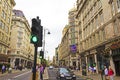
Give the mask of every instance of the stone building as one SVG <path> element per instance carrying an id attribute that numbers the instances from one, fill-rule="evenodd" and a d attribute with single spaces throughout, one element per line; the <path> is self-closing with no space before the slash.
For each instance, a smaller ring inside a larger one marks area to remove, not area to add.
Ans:
<path id="1" fill-rule="evenodd" d="M 102 67 L 105 66 L 110 66 L 114 69 L 115 73 L 115 74 L 120 76 L 120 44 L 119 46 L 120 40 L 120 0 L 77 0 L 77 13 L 76 17 L 77 21 L 76 25 L 79 27 L 79 48 L 80 62 L 81 66 L 80 66 L 82 70 L 84 69 L 87 73 L 88 71 L 88 67 L 91 66 L 96 66 L 97 70 L 97 73 L 104 68 Z"/>
<path id="2" fill-rule="evenodd" d="M 8 63 L 8 55 L 9 51 L 10 39 L 10 31 L 12 19 L 12 10 L 13 8 L 16 4 L 14 0 L 0 0 L 0 63 Z"/>
<path id="3" fill-rule="evenodd" d="M 34 48 L 33 44 L 30 44 L 30 40 L 31 32 L 30 26 L 22 11 L 20 10 L 13 10 L 12 21 L 10 40 L 10 48 L 9 57 L 9 61 L 11 65 L 11 67 L 19 67 L 19 66 L 31 68 L 33 63 L 34 52 Z"/>

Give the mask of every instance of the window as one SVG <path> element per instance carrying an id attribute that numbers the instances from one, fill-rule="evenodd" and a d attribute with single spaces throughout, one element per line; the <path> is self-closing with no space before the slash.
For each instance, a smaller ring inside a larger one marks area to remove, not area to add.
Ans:
<path id="1" fill-rule="evenodd" d="M 101 11 L 100 10 L 99 15 L 100 19 L 99 20 L 102 25 L 104 21 L 103 15 L 103 12 Z"/>
<path id="2" fill-rule="evenodd" d="M 5 31 L 7 34 L 8 31 L 8 27 L 6 25 L 5 27 Z"/>
<path id="3" fill-rule="evenodd" d="M 94 22 L 95 26 L 95 29 L 99 28 L 98 27 L 98 16 L 95 16 L 95 24 Z"/>
<path id="4" fill-rule="evenodd" d="M 70 32 L 74 32 L 75 30 L 76 29 L 72 27 L 70 30 L 72 31 Z"/>
<path id="5" fill-rule="evenodd" d="M 8 23 L 10 23 L 10 18 L 8 16 Z"/>
<path id="6" fill-rule="evenodd" d="M 102 5 L 101 0 L 98 0 L 98 8 L 102 7 Z"/>
<path id="7" fill-rule="evenodd" d="M 114 2 L 111 3 L 112 7 L 112 14 L 115 15 L 115 9 Z"/>
<path id="8" fill-rule="evenodd" d="M 117 30 L 119 30 L 116 19 L 113 23 L 114 25 L 113 24 L 115 34 L 118 34 L 119 31 Z"/>
<path id="9" fill-rule="evenodd" d="M 105 30 L 103 28 L 101 31 L 101 41 L 104 41 L 105 39 Z"/>
<path id="10" fill-rule="evenodd" d="M 0 28 L 2 28 L 2 23 L 0 19 Z"/>
<path id="11" fill-rule="evenodd" d="M 75 39 L 72 39 L 71 42 L 71 44 L 75 44 Z"/>
<path id="12" fill-rule="evenodd" d="M 20 54 L 20 51 L 17 51 L 17 54 Z"/>
<path id="13" fill-rule="evenodd" d="M 117 0 L 117 5 L 119 12 L 120 10 L 120 0 Z"/>
<path id="14" fill-rule="evenodd" d="M 4 31 L 5 27 L 5 23 L 2 22 L 2 28 Z"/>

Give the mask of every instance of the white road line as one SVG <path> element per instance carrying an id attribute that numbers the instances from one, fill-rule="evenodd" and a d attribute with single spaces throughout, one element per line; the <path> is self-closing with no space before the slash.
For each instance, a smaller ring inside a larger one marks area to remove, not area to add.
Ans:
<path id="1" fill-rule="evenodd" d="M 27 72 L 19 75 L 18 75 L 12 78 L 16 78 L 28 73 L 32 72 L 30 71 Z"/>

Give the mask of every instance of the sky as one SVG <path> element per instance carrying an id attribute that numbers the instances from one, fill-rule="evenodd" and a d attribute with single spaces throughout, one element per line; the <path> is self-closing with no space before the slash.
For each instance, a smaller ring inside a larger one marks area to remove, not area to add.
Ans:
<path id="1" fill-rule="evenodd" d="M 58 45 L 61 43 L 62 35 L 62 31 L 66 24 L 67 26 L 68 22 L 68 14 L 69 10 L 73 8 L 76 2 L 76 0 L 15 0 L 16 4 L 14 8 L 14 9 L 23 11 L 24 14 L 30 25 L 31 25 L 31 20 L 32 18 L 36 18 L 36 16 L 40 16 L 39 17 L 41 20 L 41 24 L 45 29 L 45 48 L 46 56 L 44 57 L 48 58 L 48 55 L 51 61 L 52 59 L 55 54 L 55 48 L 59 46 Z M 47 34 L 48 30 L 51 34 Z M 38 48 L 38 51 L 42 50 L 40 49 L 42 48 Z"/>

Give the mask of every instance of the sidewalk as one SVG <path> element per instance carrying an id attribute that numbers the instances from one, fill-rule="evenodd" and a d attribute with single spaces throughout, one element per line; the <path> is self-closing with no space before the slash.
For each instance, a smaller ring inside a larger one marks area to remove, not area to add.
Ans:
<path id="1" fill-rule="evenodd" d="M 102 80 L 101 75 L 99 74 L 88 74 L 87 76 L 83 76 L 81 71 L 74 71 L 74 72 L 76 75 L 88 80 Z M 120 80 L 120 76 L 116 76 L 115 75 L 114 80 Z M 104 74 L 103 76 L 103 80 L 106 80 L 104 78 Z"/>
<path id="2" fill-rule="evenodd" d="M 2 72 L 0 72 L 0 77 L 1 77 L 7 74 L 11 74 L 7 72 L 9 71 L 6 71 L 6 72 L 2 74 Z M 10 73 L 15 73 L 21 71 L 19 70 L 12 69 L 12 72 Z"/>

